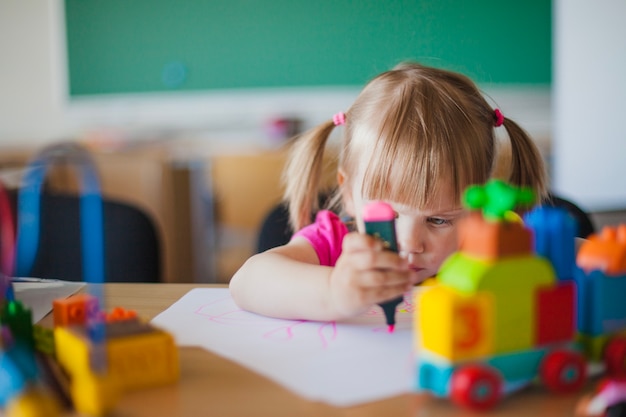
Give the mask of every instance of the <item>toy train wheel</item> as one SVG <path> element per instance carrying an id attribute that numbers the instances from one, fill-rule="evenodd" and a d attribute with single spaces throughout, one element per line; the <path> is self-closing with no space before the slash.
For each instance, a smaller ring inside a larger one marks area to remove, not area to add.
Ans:
<path id="1" fill-rule="evenodd" d="M 606 365 L 606 371 L 609 377 L 616 378 L 626 378 L 626 337 L 622 336 L 618 336 L 610 339 L 604 350 L 603 358 Z"/>
<path id="2" fill-rule="evenodd" d="M 499 373 L 489 367 L 478 365 L 469 365 L 461 368 L 454 372 L 451 381 L 451 397 L 454 402 L 461 406 L 475 410 L 485 411 L 493 407 L 500 400 L 502 389 L 502 379 Z"/>
<path id="3" fill-rule="evenodd" d="M 565 350 L 557 350 L 548 354 L 544 359 L 541 365 L 540 374 L 543 382 L 552 392 L 563 393 L 572 392 L 581 388 L 585 381 L 586 377 L 586 366 L 584 357 L 577 352 Z"/>

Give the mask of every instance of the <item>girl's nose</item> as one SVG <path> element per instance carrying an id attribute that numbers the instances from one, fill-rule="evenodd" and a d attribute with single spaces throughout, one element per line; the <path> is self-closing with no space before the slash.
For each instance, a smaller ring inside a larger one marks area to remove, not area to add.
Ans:
<path id="1" fill-rule="evenodd" d="M 416 226 L 409 231 L 408 229 L 406 235 L 399 239 L 400 252 L 406 254 L 422 254 L 425 250 L 425 236 L 424 231 L 420 230 Z"/>
<path id="2" fill-rule="evenodd" d="M 424 246 L 423 244 L 419 244 L 417 245 L 413 245 L 409 247 L 404 247 L 399 250 L 400 254 L 407 257 L 411 255 L 415 255 L 422 254 L 424 251 Z"/>

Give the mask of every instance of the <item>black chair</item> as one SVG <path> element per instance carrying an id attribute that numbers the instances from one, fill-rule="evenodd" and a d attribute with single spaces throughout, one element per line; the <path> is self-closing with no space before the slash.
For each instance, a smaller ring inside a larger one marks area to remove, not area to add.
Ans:
<path id="1" fill-rule="evenodd" d="M 548 205 L 565 209 L 574 219 L 577 225 L 577 237 L 582 238 L 586 238 L 591 234 L 595 233 L 596 229 L 590 216 L 575 203 L 562 197 L 550 193 L 547 200 Z"/>
<path id="2" fill-rule="evenodd" d="M 272 248 L 283 245 L 289 242 L 293 232 L 289 224 L 289 215 L 287 205 L 284 203 L 280 203 L 271 209 L 262 222 L 257 239 L 257 245 L 256 252 L 260 253 Z"/>
<path id="3" fill-rule="evenodd" d="M 261 223 L 257 237 L 257 243 L 256 252 L 260 253 L 272 248 L 283 245 L 289 242 L 294 232 L 289 224 L 289 217 L 288 206 L 284 201 L 274 206 L 267 214 Z M 327 207 L 334 194 L 332 190 L 328 190 L 320 193 L 318 200 L 318 207 Z M 315 212 L 312 216 L 314 220 Z"/>
<path id="4" fill-rule="evenodd" d="M 159 282 L 161 271 L 161 252 L 159 236 L 153 220 L 137 207 L 124 203 L 103 198 L 104 269 L 105 282 Z M 29 276 L 74 281 L 83 281 L 80 218 L 80 199 L 79 195 L 53 194 L 45 191 L 41 194 L 39 243 L 35 260 Z"/>

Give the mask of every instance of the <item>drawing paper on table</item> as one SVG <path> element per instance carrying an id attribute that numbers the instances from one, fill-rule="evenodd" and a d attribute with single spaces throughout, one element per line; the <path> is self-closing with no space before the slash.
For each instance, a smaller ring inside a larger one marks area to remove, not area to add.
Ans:
<path id="1" fill-rule="evenodd" d="M 340 406 L 347 406 L 402 394 L 411 390 L 411 379 L 415 368 L 412 355 L 412 306 L 408 298 L 398 307 L 396 332 L 388 334 L 382 310 L 375 305 L 368 313 L 345 322 L 313 322 L 273 319 L 243 311 L 237 307 L 226 288 L 199 288 L 191 291 L 152 320 L 153 324 L 173 333 L 179 346 L 200 346 L 245 366 L 273 380 L 304 397 Z"/>

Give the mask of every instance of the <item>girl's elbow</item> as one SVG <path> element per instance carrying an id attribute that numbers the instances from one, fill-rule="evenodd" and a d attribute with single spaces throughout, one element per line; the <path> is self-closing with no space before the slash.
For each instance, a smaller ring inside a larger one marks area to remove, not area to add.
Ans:
<path id="1" fill-rule="evenodd" d="M 250 264 L 254 256 L 248 259 L 235 273 L 231 279 L 229 283 L 229 290 L 233 299 L 238 306 L 244 309 L 245 301 L 245 295 L 248 291 L 248 283 L 249 281 L 246 276 L 250 275 L 249 269 L 252 269 Z"/>

